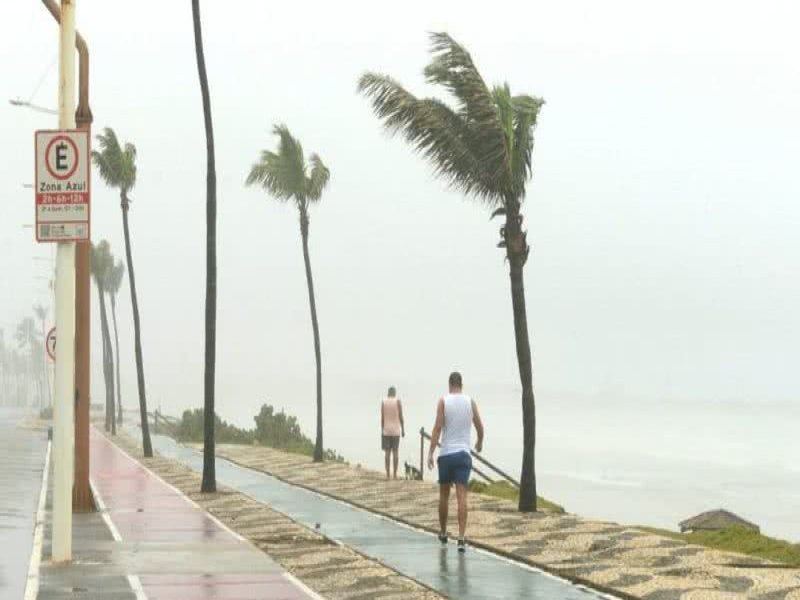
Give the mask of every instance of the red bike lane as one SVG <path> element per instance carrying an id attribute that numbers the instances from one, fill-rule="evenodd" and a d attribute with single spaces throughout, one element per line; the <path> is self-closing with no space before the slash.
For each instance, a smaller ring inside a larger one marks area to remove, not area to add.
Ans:
<path id="1" fill-rule="evenodd" d="M 320 597 L 305 588 L 265 554 L 222 524 L 173 487 L 165 482 L 93 428 L 91 434 L 91 479 L 101 509 L 115 539 L 127 548 L 126 571 L 131 585 L 142 599 L 153 600 L 312 600 Z"/>

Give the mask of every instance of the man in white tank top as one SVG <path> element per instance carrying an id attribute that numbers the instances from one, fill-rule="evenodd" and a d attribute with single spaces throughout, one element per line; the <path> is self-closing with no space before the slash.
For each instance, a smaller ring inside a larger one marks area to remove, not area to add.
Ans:
<path id="1" fill-rule="evenodd" d="M 458 508 L 458 552 L 465 552 L 465 543 L 464 539 L 468 513 L 467 498 L 468 483 L 471 470 L 471 427 L 475 426 L 478 438 L 474 448 L 478 452 L 482 451 L 484 428 L 475 401 L 462 393 L 462 378 L 459 372 L 452 372 L 449 378 L 449 394 L 438 401 L 435 424 L 432 432 L 428 460 L 429 469 L 433 470 L 433 454 L 441 439 L 441 448 L 438 459 L 440 492 L 439 513 L 440 529 L 439 540 L 444 545 L 448 542 L 447 529 L 450 489 L 455 483 Z"/>

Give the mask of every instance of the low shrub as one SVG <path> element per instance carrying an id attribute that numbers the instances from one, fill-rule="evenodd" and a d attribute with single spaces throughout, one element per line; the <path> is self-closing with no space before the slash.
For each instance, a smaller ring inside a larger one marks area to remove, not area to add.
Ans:
<path id="1" fill-rule="evenodd" d="M 280 450 L 309 456 L 313 456 L 314 442 L 303 433 L 296 418 L 287 414 L 282 410 L 278 412 L 270 405 L 264 404 L 258 414 L 254 417 L 255 429 L 242 429 L 224 421 L 217 415 L 215 419 L 215 442 L 226 444 L 251 444 L 255 443 Z M 169 433 L 181 442 L 199 443 L 203 441 L 204 417 L 204 409 L 186 410 L 177 425 Z M 326 461 L 344 462 L 344 458 L 333 450 L 327 449 L 323 457 Z"/>
<path id="2" fill-rule="evenodd" d="M 185 411 L 174 432 L 174 436 L 180 441 L 198 443 L 203 441 L 204 421 L 204 409 L 195 409 Z M 221 419 L 217 414 L 215 420 L 215 442 L 220 443 L 229 443 L 242 444 L 253 443 L 253 432 L 238 428 Z"/>

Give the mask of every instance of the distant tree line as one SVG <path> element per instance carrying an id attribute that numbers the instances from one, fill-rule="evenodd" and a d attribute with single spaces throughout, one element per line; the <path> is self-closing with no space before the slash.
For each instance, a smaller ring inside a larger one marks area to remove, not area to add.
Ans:
<path id="1" fill-rule="evenodd" d="M 0 406 L 34 406 L 44 410 L 48 408 L 52 402 L 45 358 L 45 322 L 47 311 L 43 306 L 34 306 L 33 316 L 23 318 L 16 326 L 13 343 L 7 344 L 5 337 L 5 331 L 0 328 Z"/>

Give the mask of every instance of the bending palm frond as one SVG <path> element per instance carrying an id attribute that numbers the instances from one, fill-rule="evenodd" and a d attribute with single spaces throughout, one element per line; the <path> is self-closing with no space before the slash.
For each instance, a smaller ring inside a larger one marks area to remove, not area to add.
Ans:
<path id="1" fill-rule="evenodd" d="M 306 195 L 309 201 L 318 201 L 321 197 L 323 191 L 329 182 L 330 176 L 330 171 L 324 164 L 319 156 L 315 153 L 310 156 L 309 162 L 311 166 L 310 174 L 307 180 Z"/>
<path id="2" fill-rule="evenodd" d="M 101 134 L 96 136 L 100 150 L 91 151 L 92 159 L 102 178 L 110 187 L 115 187 L 126 193 L 135 186 L 136 178 L 136 147 L 130 143 L 126 143 L 123 150 L 113 129 L 106 127 Z"/>

